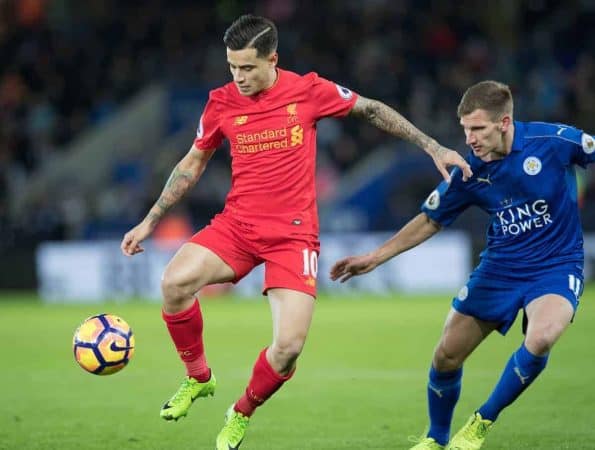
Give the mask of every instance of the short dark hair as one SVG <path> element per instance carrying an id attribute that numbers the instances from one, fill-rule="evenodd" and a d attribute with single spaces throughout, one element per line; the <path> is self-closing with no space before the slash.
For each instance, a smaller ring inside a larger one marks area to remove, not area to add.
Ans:
<path id="1" fill-rule="evenodd" d="M 248 48 L 256 48 L 258 57 L 265 57 L 276 51 L 278 43 L 278 33 L 275 24 L 270 20 L 263 17 L 248 14 L 241 16 L 232 23 L 225 33 L 223 40 L 228 49 L 235 50 L 240 50 Z"/>
<path id="2" fill-rule="evenodd" d="M 498 118 L 505 114 L 510 114 L 512 117 L 513 109 L 513 100 L 511 91 L 508 85 L 495 81 L 487 80 L 478 83 L 467 89 L 458 105 L 457 114 L 459 118 L 466 115 L 470 114 L 478 109 L 484 109 L 494 119 Z"/>

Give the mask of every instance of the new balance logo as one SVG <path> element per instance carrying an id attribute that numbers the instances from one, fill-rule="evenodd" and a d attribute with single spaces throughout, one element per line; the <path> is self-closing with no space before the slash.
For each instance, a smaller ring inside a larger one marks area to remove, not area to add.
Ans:
<path id="1" fill-rule="evenodd" d="M 514 369 L 515 374 L 517 375 L 520 380 L 522 385 L 525 385 L 527 381 L 530 377 L 528 376 L 523 376 L 518 366 L 515 366 Z"/>
<path id="2" fill-rule="evenodd" d="M 241 116 L 236 116 L 234 120 L 234 125 L 238 126 L 241 125 L 245 124 L 248 120 L 248 116 L 246 115 L 239 115 Z"/>

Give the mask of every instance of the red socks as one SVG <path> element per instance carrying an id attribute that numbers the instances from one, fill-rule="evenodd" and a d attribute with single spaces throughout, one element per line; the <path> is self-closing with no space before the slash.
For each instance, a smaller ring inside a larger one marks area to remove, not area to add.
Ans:
<path id="1" fill-rule="evenodd" d="M 252 376 L 246 389 L 245 393 L 236 403 L 234 407 L 235 411 L 239 412 L 246 416 L 251 416 L 256 408 L 261 405 L 277 391 L 286 381 L 290 379 L 295 371 L 295 369 L 286 376 L 280 375 L 271 367 L 266 357 L 266 347 L 260 354 L 254 366 Z"/>
<path id="2" fill-rule="evenodd" d="M 165 321 L 171 337 L 179 354 L 187 369 L 187 375 L 192 377 L 201 382 L 205 382 L 209 380 L 210 376 L 210 370 L 207 364 L 204 349 L 202 336 L 203 328 L 203 320 L 198 300 L 196 300 L 189 309 L 173 314 L 168 314 L 162 311 L 162 316 Z"/>
<path id="3" fill-rule="evenodd" d="M 174 314 L 161 313 L 180 357 L 186 366 L 187 374 L 200 382 L 205 382 L 210 379 L 211 373 L 206 361 L 202 337 L 203 321 L 198 299 L 187 310 Z M 257 407 L 261 405 L 269 398 L 288 380 L 293 376 L 294 370 L 286 376 L 279 375 L 271 366 L 266 357 L 266 347 L 260 354 L 254 366 L 252 376 L 244 394 L 235 405 L 234 409 L 246 416 L 251 416 Z"/>

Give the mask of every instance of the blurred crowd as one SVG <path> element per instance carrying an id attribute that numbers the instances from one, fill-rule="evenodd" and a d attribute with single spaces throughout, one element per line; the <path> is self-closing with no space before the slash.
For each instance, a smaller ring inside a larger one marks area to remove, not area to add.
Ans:
<path id="1" fill-rule="evenodd" d="M 0 0 L 0 205 L 0 247 L 22 240 L 79 238 L 81 231 L 67 228 L 50 199 L 43 215 L 33 210 L 25 222 L 15 223 L 8 214 L 17 192 L 81 132 L 100 123 L 151 82 L 160 81 L 173 86 L 198 86 L 208 89 L 230 80 L 222 40 L 224 30 L 236 16 L 248 12 L 264 15 L 277 22 L 280 33 L 280 66 L 301 73 L 313 70 L 368 97 L 377 98 L 393 106 L 422 129 L 449 146 L 465 150 L 455 111 L 461 94 L 469 84 L 485 78 L 501 80 L 512 86 L 516 101 L 515 116 L 523 120 L 545 120 L 572 123 L 593 133 L 595 112 L 595 2 L 587 0 L 494 0 L 488 4 L 469 0 L 455 2 L 431 0 L 333 0 L 322 2 L 311 0 L 215 1 L 171 0 Z M 347 121 L 324 121 L 319 131 L 320 193 L 323 199 L 332 197 L 339 178 L 375 149 L 396 145 L 395 140 L 370 127 Z M 155 195 L 166 180 L 149 177 L 146 192 Z M 423 198 L 416 190 L 414 206 Z M 101 220 L 90 211 L 88 220 Z M 156 198 L 147 196 L 146 206 Z M 404 154 L 415 151 L 405 146 Z M 427 192 L 425 185 L 414 189 Z"/>

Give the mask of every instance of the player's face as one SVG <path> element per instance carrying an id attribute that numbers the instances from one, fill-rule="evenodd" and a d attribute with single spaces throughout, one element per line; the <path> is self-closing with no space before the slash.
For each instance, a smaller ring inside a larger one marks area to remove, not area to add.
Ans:
<path id="1" fill-rule="evenodd" d="M 470 146 L 475 156 L 485 161 L 490 161 L 494 159 L 498 159 L 506 155 L 507 151 L 504 138 L 511 122 L 510 116 L 506 115 L 498 119 L 493 119 L 488 112 L 482 109 L 476 109 L 472 113 L 462 116 L 460 122 L 464 130 L 466 138 L 466 144 Z"/>
<path id="2" fill-rule="evenodd" d="M 278 59 L 276 51 L 266 57 L 258 57 L 256 48 L 248 48 L 240 50 L 232 50 L 227 48 L 227 59 L 233 79 L 241 95 L 250 96 L 270 87 L 273 85 L 276 79 L 276 71 L 275 69 Z"/>

